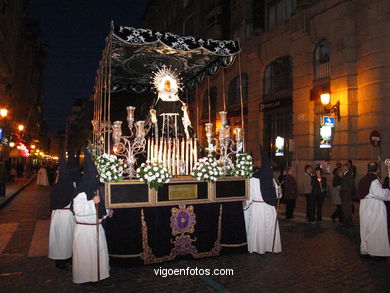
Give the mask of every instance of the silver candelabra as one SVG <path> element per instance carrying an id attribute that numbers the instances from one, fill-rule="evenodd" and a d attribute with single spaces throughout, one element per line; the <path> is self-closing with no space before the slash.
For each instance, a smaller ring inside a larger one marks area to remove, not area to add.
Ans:
<path id="1" fill-rule="evenodd" d="M 145 122 L 143 121 L 138 121 L 134 124 L 134 115 L 135 107 L 130 106 L 126 107 L 127 113 L 127 117 L 128 127 L 130 131 L 130 136 L 122 136 L 122 121 L 115 121 L 112 126 L 112 136 L 114 144 L 113 152 L 118 156 L 124 157 L 128 166 L 127 170 L 128 176 L 131 180 L 135 175 L 134 165 L 136 164 L 136 156 L 140 154 L 145 152 L 146 141 L 145 138 L 145 128 L 144 130 Z"/>
<path id="2" fill-rule="evenodd" d="M 213 123 L 205 123 L 206 136 L 208 145 L 208 150 L 209 154 L 216 152 L 220 157 L 219 159 L 222 164 L 223 170 L 226 176 L 227 170 L 227 165 L 230 155 L 241 153 L 243 149 L 242 128 L 236 127 L 234 130 L 235 140 L 231 139 L 231 130 L 229 125 L 227 125 L 227 112 L 221 110 L 220 115 L 221 125 L 219 129 L 219 135 L 218 139 L 213 138 Z"/>

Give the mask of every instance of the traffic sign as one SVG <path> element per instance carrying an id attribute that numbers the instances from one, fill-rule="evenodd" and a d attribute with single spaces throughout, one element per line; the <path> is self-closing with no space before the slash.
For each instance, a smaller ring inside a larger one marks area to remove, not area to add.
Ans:
<path id="1" fill-rule="evenodd" d="M 323 119 L 322 122 L 322 126 L 329 126 L 333 128 L 335 125 L 335 121 L 334 117 L 330 116 L 323 116 L 322 119 Z"/>

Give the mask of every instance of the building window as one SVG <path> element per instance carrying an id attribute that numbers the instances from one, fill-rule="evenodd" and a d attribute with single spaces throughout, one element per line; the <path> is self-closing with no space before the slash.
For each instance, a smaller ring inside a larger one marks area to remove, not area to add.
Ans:
<path id="1" fill-rule="evenodd" d="M 213 114 L 216 112 L 217 104 L 217 88 L 215 87 L 211 87 L 210 90 L 210 106 L 211 114 Z M 208 98 L 209 94 L 207 89 L 204 93 L 203 98 L 203 118 L 208 118 L 209 110 L 209 103 Z"/>
<path id="2" fill-rule="evenodd" d="M 280 168 L 285 167 L 290 165 L 292 158 L 292 154 L 290 151 L 290 143 L 293 138 L 293 125 L 292 86 L 292 61 L 291 57 L 287 56 L 286 57 L 282 57 L 274 61 L 266 67 L 264 74 L 264 87 L 263 104 L 267 104 L 271 107 L 264 109 L 263 121 L 264 129 L 263 138 L 264 147 L 276 165 Z M 284 151 L 283 153 L 279 152 L 278 151 L 277 143 L 278 137 L 282 138 Z"/>
<path id="3" fill-rule="evenodd" d="M 269 100 L 268 96 L 269 98 L 271 95 L 273 100 L 275 95 L 284 94 L 282 93 L 288 91 L 287 95 L 291 95 L 292 81 L 292 62 L 291 57 L 287 56 L 288 57 L 283 57 L 276 60 L 269 65 L 267 67 L 265 71 L 264 78 L 264 88 L 265 100 Z"/>
<path id="4" fill-rule="evenodd" d="M 326 40 L 321 40 L 317 45 L 315 49 L 314 56 L 314 78 L 315 80 L 322 79 L 330 77 L 330 43 Z"/>
<path id="5" fill-rule="evenodd" d="M 240 108 L 241 104 L 240 95 L 240 80 L 239 76 L 237 76 L 230 82 L 229 86 L 228 99 L 228 109 L 230 110 L 238 108 Z M 245 72 L 241 75 L 242 89 L 242 94 L 243 102 L 246 103 L 248 99 L 248 76 Z"/>
<path id="6" fill-rule="evenodd" d="M 268 29 L 271 29 L 277 25 L 282 23 L 291 16 L 294 12 L 297 6 L 297 0 L 280 0 L 278 1 L 273 1 L 268 7 Z"/>

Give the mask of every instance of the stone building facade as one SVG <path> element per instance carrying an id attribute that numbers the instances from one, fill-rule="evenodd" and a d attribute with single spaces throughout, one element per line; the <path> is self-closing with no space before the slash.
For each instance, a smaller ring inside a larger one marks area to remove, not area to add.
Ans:
<path id="1" fill-rule="evenodd" d="M 40 23 L 28 17 L 29 1 L 25 0 L 2 0 L 0 3 L 0 107 L 4 107 L 8 110 L 8 114 L 3 124 L 6 122 L 4 134 L 8 136 L 17 133 L 21 135 L 26 142 L 27 145 L 31 143 L 35 144 L 40 143 L 42 149 L 46 143 L 46 126 L 43 120 L 42 103 L 42 99 L 43 77 L 46 58 L 46 51 L 45 47 L 40 40 Z M 22 134 L 17 132 L 17 124 L 23 124 L 25 127 Z"/>
<path id="2" fill-rule="evenodd" d="M 223 99 L 230 114 L 231 125 L 240 125 L 240 83 L 243 95 L 247 152 L 253 152 L 256 164 L 259 164 L 258 147 L 261 143 L 266 147 L 276 164 L 282 167 L 291 166 L 296 167 L 298 182 L 306 164 L 320 164 L 330 172 L 338 160 L 351 159 L 357 168 L 358 178 L 366 172 L 366 163 L 371 160 L 390 158 L 390 49 L 390 17 L 390 0 L 307 0 L 243 1 L 231 0 L 209 1 L 172 1 L 156 0 L 150 2 L 144 17 L 145 27 L 182 34 L 226 39 L 240 37 L 241 53 L 234 64 L 215 75 L 191 93 L 193 109 L 197 104 L 200 112 L 199 124 L 208 120 L 208 101 L 209 95 L 212 106 L 211 119 L 218 125 L 218 112 L 223 109 Z M 382 135 L 380 147 L 372 146 L 369 137 L 374 129 Z M 278 136 L 284 139 L 283 156 L 276 156 L 276 140 Z M 321 128 L 325 116 L 333 118 L 334 127 Z M 325 107 L 321 102 L 321 94 L 330 94 L 330 103 Z M 209 16 L 216 11 L 215 21 L 210 23 Z M 387 172 L 382 162 L 382 174 Z"/>

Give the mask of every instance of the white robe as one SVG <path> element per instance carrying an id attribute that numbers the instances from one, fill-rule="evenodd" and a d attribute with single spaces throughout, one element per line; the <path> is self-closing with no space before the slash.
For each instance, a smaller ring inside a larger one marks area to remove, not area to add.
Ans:
<path id="1" fill-rule="evenodd" d="M 46 169 L 42 167 L 42 168 L 39 169 L 37 177 L 37 185 L 48 186 L 49 186 L 49 183 Z"/>
<path id="2" fill-rule="evenodd" d="M 279 227 L 276 218 L 277 216 L 275 207 L 265 203 L 262 197 L 260 189 L 260 180 L 257 178 L 250 178 L 250 199 L 246 202 L 246 206 L 244 209 L 244 213 L 247 235 L 248 251 L 251 253 L 255 252 L 261 254 L 272 251 L 273 242 L 275 230 L 275 223 L 277 224 L 276 228 L 275 243 L 273 252 L 281 252 L 281 243 Z M 278 185 L 274 182 L 276 193 L 277 193 Z M 263 201 L 261 202 L 254 202 L 256 201 Z"/>
<path id="3" fill-rule="evenodd" d="M 73 206 L 76 222 L 74 234 L 72 267 L 73 273 L 73 282 L 77 283 L 94 282 L 98 281 L 97 274 L 97 233 L 96 225 L 85 225 L 77 224 L 77 222 L 84 223 L 96 223 L 96 210 L 93 200 L 87 200 L 87 195 L 83 192 L 74 197 Z M 99 225 L 99 249 L 100 271 L 100 281 L 109 277 L 109 259 L 105 232 L 101 225 Z"/>
<path id="4" fill-rule="evenodd" d="M 52 211 L 50 226 L 49 241 L 49 251 L 48 256 L 50 259 L 61 260 L 72 258 L 73 242 L 74 231 L 75 225 L 75 221 L 73 213 L 68 209 L 57 209 Z M 70 204 L 65 207 L 69 209 Z"/>
<path id="5" fill-rule="evenodd" d="M 390 249 L 387 225 L 387 214 L 386 207 L 383 201 L 390 201 L 390 189 L 383 189 L 380 181 L 377 179 L 372 181 L 370 186 L 369 193 L 365 198 L 360 201 L 360 222 L 361 250 L 361 254 L 375 256 L 383 256 L 385 257 L 390 256 Z"/>

